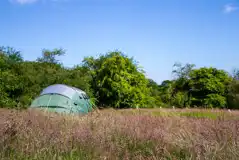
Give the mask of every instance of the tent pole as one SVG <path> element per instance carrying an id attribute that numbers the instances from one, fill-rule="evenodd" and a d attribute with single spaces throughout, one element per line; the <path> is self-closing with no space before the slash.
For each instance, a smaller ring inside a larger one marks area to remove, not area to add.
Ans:
<path id="1" fill-rule="evenodd" d="M 48 107 L 52 97 L 52 95 L 51 95 L 47 105 L 47 109 Z"/>

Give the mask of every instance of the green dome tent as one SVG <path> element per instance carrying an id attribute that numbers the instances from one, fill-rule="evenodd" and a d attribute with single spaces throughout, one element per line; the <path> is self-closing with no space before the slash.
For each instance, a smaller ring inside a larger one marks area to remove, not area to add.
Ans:
<path id="1" fill-rule="evenodd" d="M 46 109 L 47 111 L 51 111 L 61 113 L 76 113 L 85 114 L 91 111 L 92 111 L 92 106 L 89 98 L 85 92 L 77 88 L 69 86 L 62 84 L 56 84 L 49 86 L 42 91 L 38 97 L 34 100 L 30 106 L 30 108 L 37 108 Z"/>

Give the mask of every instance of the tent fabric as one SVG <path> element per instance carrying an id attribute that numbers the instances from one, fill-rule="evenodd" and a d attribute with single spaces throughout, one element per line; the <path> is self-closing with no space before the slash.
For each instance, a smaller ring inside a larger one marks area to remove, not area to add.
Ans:
<path id="1" fill-rule="evenodd" d="M 53 85 L 46 88 L 42 91 L 40 95 L 48 94 L 52 94 L 52 93 L 56 94 L 60 94 L 66 96 L 70 98 L 73 98 L 74 94 L 75 96 L 76 89 L 72 88 L 74 87 L 65 86 L 67 85 L 55 84 L 57 85 Z"/>
<path id="2" fill-rule="evenodd" d="M 83 114 L 90 112 L 92 108 L 89 98 L 85 92 L 79 89 L 65 85 L 60 84 L 56 84 L 56 85 L 49 86 L 42 91 L 39 96 L 32 103 L 30 107 L 33 108 L 38 108 L 45 109 L 49 111 L 52 111 L 62 113 L 62 112 L 67 113 L 85 113 Z"/>

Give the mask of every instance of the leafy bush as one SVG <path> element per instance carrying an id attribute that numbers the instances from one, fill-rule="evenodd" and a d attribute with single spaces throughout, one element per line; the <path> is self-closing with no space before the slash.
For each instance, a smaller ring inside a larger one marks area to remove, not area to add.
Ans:
<path id="1" fill-rule="evenodd" d="M 136 61 L 119 51 L 115 51 L 107 53 L 96 58 L 92 57 L 85 57 L 83 61 L 74 67 L 68 68 L 64 67 L 56 57 L 67 54 L 64 49 L 55 49 L 51 50 L 47 49 L 42 50 L 42 56 L 33 61 L 24 61 L 21 52 L 9 47 L 0 47 L 0 102 L 1 107 L 16 108 L 22 109 L 27 108 L 33 100 L 40 93 L 42 89 L 50 85 L 58 83 L 69 85 L 84 90 L 96 104 L 99 107 L 108 108 L 106 107 L 121 108 L 152 108 L 161 107 L 170 108 L 173 106 L 181 108 L 190 107 L 229 108 L 238 108 L 239 104 L 239 92 L 238 87 L 239 75 L 239 71 L 235 71 L 234 76 L 230 76 L 226 71 L 211 67 L 203 67 L 196 69 L 194 64 L 186 64 L 184 67 L 181 63 L 176 63 L 172 72 L 175 76 L 173 80 L 164 80 L 160 85 L 151 79 L 146 78 L 145 73 Z"/>

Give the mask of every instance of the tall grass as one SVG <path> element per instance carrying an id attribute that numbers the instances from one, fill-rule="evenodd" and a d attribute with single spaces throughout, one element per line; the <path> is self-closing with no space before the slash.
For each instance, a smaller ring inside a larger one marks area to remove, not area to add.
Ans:
<path id="1" fill-rule="evenodd" d="M 59 115 L 52 113 L 46 113 L 35 111 L 20 111 L 6 110 L 2 109 L 0 112 L 0 158 L 8 160 L 13 159 L 82 159 L 139 159 L 218 159 L 238 159 L 239 155 L 239 121 L 234 119 L 226 119 L 220 118 L 216 119 L 204 118 L 193 118 L 189 116 L 158 116 L 139 114 L 116 114 L 118 111 L 105 111 L 82 116 Z"/>

